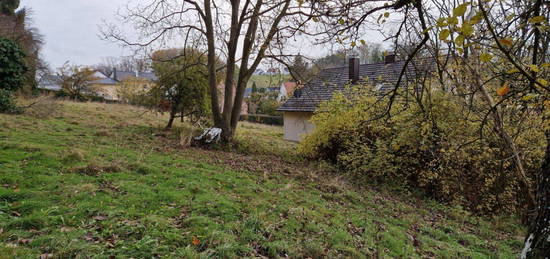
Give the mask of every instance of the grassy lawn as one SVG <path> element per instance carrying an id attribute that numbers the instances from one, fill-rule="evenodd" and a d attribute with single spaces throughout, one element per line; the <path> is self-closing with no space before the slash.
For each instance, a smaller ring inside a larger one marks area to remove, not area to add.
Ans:
<path id="1" fill-rule="evenodd" d="M 372 187 L 354 188 L 321 165 L 295 158 L 294 144 L 282 141 L 282 128 L 244 123 L 240 126 L 238 136 L 240 144 L 230 151 L 196 149 L 178 145 L 178 133 L 161 131 L 167 117 L 146 113 L 140 109 L 123 105 L 90 103 L 50 102 L 36 106 L 25 115 L 0 115 L 0 258 L 37 258 L 48 253 L 53 258 L 240 258 L 245 257 L 298 258 L 514 258 L 521 248 L 523 229 L 514 218 L 500 217 L 486 219 L 473 216 L 459 209 L 445 206 L 407 194 L 399 195 Z"/>
<path id="2" fill-rule="evenodd" d="M 253 82 L 255 82 L 258 88 L 279 87 L 281 82 L 283 81 L 287 81 L 291 79 L 291 75 L 252 75 L 252 76 L 247 86 L 248 88 L 252 88 Z"/>

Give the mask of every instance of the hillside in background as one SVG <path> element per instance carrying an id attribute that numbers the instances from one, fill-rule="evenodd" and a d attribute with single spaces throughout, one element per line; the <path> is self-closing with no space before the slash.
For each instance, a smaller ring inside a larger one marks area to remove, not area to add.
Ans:
<path id="1" fill-rule="evenodd" d="M 42 255 L 58 258 L 88 257 L 145 258 L 237 258 L 241 257 L 298 258 L 514 258 L 522 246 L 523 229 L 515 219 L 504 217 L 486 219 L 470 215 L 459 208 L 445 206 L 404 191 L 399 194 L 381 187 L 355 186 L 332 173 L 334 169 L 318 163 L 301 161 L 295 152 L 293 143 L 282 141 L 282 128 L 242 123 L 238 132 L 238 144 L 230 150 L 203 150 L 182 145 L 191 130 L 180 125 L 172 132 L 161 131 L 168 116 L 149 113 L 139 108 L 116 104 L 84 103 L 46 101 L 35 105 L 23 115 L 0 115 L 0 258 L 37 258 Z"/>
<path id="2" fill-rule="evenodd" d="M 248 83 L 247 88 L 251 88 L 254 82 L 255 82 L 258 88 L 260 88 L 279 87 L 282 82 L 285 82 L 291 80 L 291 75 L 286 75 L 281 74 L 277 75 L 252 75 L 252 76 Z"/>

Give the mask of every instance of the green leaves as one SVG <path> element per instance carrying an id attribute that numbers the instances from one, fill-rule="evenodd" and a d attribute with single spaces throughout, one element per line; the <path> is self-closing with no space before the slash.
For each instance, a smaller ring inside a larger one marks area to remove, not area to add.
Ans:
<path id="1" fill-rule="evenodd" d="M 469 21 L 470 24 L 474 25 L 480 23 L 483 18 L 483 16 L 482 12 L 477 12 L 476 15 L 473 16 Z"/>
<path id="2" fill-rule="evenodd" d="M 538 66 L 534 64 L 529 64 L 531 65 L 528 65 L 529 70 L 533 71 L 534 72 L 540 72 L 540 70 Z"/>
<path id="3" fill-rule="evenodd" d="M 459 16 L 463 16 L 467 10 L 468 5 L 470 5 L 470 3 L 468 2 L 466 3 L 464 3 L 453 9 L 453 16 L 457 17 Z"/>
<path id="4" fill-rule="evenodd" d="M 480 59 L 481 61 L 487 63 L 485 62 L 490 62 L 492 60 L 493 56 L 489 53 L 484 53 L 480 55 Z"/>
<path id="5" fill-rule="evenodd" d="M 532 17 L 527 21 L 532 24 L 539 23 L 547 23 L 546 17 L 542 16 L 534 16 L 536 17 Z"/>
<path id="6" fill-rule="evenodd" d="M 448 24 L 446 18 L 439 18 L 437 21 L 436 25 L 438 26 L 436 27 L 443 27 L 448 26 Z"/>
<path id="7" fill-rule="evenodd" d="M 439 39 L 443 41 L 444 40 L 445 40 L 449 37 L 450 33 L 450 30 L 449 29 L 446 29 L 442 30 L 439 34 Z"/>
<path id="8" fill-rule="evenodd" d="M 0 13 L 7 15 L 12 15 L 17 8 L 18 8 L 20 4 L 20 0 L 3 0 L 1 1 L 0 2 Z"/>
<path id="9" fill-rule="evenodd" d="M 458 18 L 455 16 L 451 17 L 450 16 L 447 20 L 447 23 L 450 25 L 457 25 L 458 23 Z"/>
<path id="10" fill-rule="evenodd" d="M 463 46 L 464 44 L 464 40 L 465 40 L 463 35 L 458 35 L 455 39 L 455 44 L 458 46 Z"/>
<path id="11" fill-rule="evenodd" d="M 465 23 L 460 29 L 460 30 L 464 35 L 465 36 L 471 36 L 474 32 L 474 31 L 473 27 L 469 24 Z"/>
<path id="12" fill-rule="evenodd" d="M 15 41 L 3 38 L 0 37 L 0 88 L 9 91 L 14 91 L 22 87 L 24 79 L 24 73 L 28 70 L 24 62 L 24 58 L 25 56 L 22 49 Z"/>
<path id="13" fill-rule="evenodd" d="M 546 87 L 548 87 L 550 85 L 548 81 L 542 78 L 538 78 L 540 79 L 537 79 L 537 83 L 538 83 L 543 86 Z"/>

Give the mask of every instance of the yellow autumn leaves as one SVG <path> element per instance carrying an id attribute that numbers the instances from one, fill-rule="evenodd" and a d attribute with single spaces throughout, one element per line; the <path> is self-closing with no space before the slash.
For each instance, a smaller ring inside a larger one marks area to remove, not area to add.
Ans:
<path id="1" fill-rule="evenodd" d="M 497 95 L 501 96 L 505 96 L 510 90 L 510 88 L 508 84 L 504 84 L 504 85 L 496 90 Z"/>

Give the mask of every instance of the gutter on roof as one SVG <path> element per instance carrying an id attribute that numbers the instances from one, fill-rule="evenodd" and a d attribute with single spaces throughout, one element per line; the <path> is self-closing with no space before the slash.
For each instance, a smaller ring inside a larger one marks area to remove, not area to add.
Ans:
<path id="1" fill-rule="evenodd" d="M 275 111 L 288 112 L 315 112 L 315 109 L 303 108 L 305 109 L 288 108 L 280 107 L 282 108 L 279 108 Z"/>

